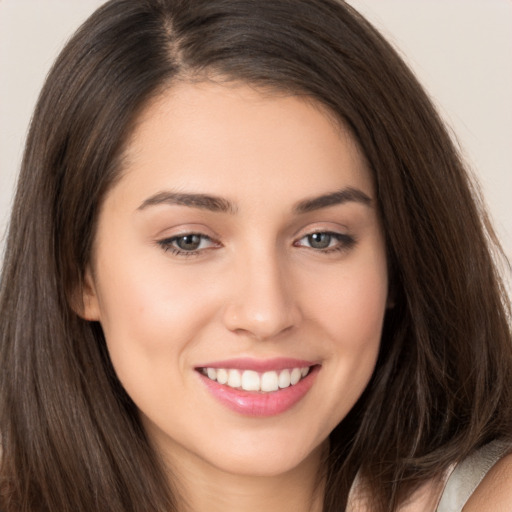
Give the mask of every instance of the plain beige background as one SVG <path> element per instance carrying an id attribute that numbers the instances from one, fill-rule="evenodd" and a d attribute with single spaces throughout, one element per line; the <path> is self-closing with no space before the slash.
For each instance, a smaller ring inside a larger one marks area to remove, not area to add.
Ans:
<path id="1" fill-rule="evenodd" d="M 488 205 L 508 257 L 512 261 L 512 0 L 349 0 L 352 4 L 370 19 L 400 51 L 423 83 L 451 128 L 463 154 L 480 181 Z M 3 250 L 3 239 L 29 120 L 45 76 L 59 50 L 77 27 L 104 0 L 0 0 L 0 250 Z"/>

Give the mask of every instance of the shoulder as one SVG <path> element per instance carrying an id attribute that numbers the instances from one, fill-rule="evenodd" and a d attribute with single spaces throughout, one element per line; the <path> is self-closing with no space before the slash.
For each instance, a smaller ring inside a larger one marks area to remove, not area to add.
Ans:
<path id="1" fill-rule="evenodd" d="M 463 512 L 481 512 L 485 511 L 500 512 L 510 512 L 512 503 L 512 453 L 509 453 L 500 459 L 488 472 L 469 499 L 463 509 Z"/>

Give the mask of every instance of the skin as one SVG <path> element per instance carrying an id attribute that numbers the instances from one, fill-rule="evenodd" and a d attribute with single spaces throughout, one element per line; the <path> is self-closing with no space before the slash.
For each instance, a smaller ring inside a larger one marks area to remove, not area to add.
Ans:
<path id="1" fill-rule="evenodd" d="M 374 371 L 388 295 L 388 280 L 384 241 L 377 211 L 372 180 L 364 158 L 350 134 L 321 107 L 304 98 L 264 92 L 239 83 L 223 84 L 176 84 L 145 109 L 126 148 L 124 175 L 107 194 L 100 213 L 93 259 L 86 276 L 83 317 L 101 322 L 112 362 L 122 384 L 139 409 L 147 434 L 168 464 L 182 497 L 184 509 L 216 511 L 281 510 L 321 510 L 321 499 L 314 489 L 329 434 L 359 398 Z M 321 367 L 309 392 L 291 410 L 266 418 L 244 416 L 227 408 L 210 394 L 195 368 L 209 362 L 237 357 L 264 359 L 290 357 L 313 361 Z M 231 203 L 226 212 L 158 200 L 162 191 L 213 195 Z M 308 211 L 297 211 L 298 203 L 348 188 L 364 193 L 368 201 L 353 199 L 328 206 L 318 204 Z M 192 254 L 175 254 L 177 237 L 192 233 L 203 235 L 199 249 Z M 325 249 L 311 246 L 311 233 L 334 233 Z"/>
<path id="2" fill-rule="evenodd" d="M 463 512 L 478 512 L 486 510 L 491 510 L 497 512 L 506 512 L 510 510 L 512 501 L 512 453 L 499 460 L 487 474 L 470 498 L 463 509 Z"/>

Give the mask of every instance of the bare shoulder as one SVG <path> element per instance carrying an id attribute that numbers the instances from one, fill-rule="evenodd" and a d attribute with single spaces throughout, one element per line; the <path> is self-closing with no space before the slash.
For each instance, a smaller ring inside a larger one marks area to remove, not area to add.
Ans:
<path id="1" fill-rule="evenodd" d="M 510 512 L 512 509 L 512 453 L 509 453 L 494 465 L 482 481 L 464 507 L 462 512 L 483 512 L 487 511 L 498 512 Z"/>

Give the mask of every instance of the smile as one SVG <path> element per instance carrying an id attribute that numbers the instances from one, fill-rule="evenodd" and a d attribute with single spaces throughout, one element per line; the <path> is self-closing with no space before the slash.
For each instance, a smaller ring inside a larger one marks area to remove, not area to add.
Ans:
<path id="1" fill-rule="evenodd" d="M 266 393 L 274 392 L 295 385 L 308 375 L 310 368 L 306 366 L 286 369 L 279 371 L 267 371 L 262 373 L 252 370 L 245 370 L 222 368 L 202 368 L 200 372 L 211 380 L 234 389 L 241 389 L 245 391 L 252 391 Z"/>
<path id="2" fill-rule="evenodd" d="M 208 392 L 216 401 L 231 410 L 241 415 L 262 418 L 281 414 L 291 410 L 301 402 L 314 384 L 316 377 L 321 369 L 321 365 L 314 362 L 283 358 L 267 361 L 260 361 L 248 359 L 242 359 L 213 363 L 208 363 L 203 366 L 196 367 L 197 374 Z"/>

